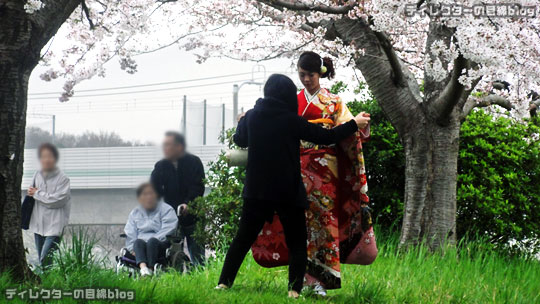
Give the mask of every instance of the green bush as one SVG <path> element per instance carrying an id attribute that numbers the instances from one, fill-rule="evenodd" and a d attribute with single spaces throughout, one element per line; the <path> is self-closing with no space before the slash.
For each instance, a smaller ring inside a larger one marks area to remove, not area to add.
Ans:
<path id="1" fill-rule="evenodd" d="M 461 127 L 460 151 L 458 163 L 457 218 L 457 226 L 458 238 L 466 235 L 487 237 L 494 244 L 504 245 L 520 243 L 521 248 L 537 248 L 540 228 L 540 142 L 538 138 L 540 131 L 540 121 L 537 117 L 521 123 L 503 115 L 494 116 L 480 110 L 471 113 Z M 397 134 L 372 97 L 365 100 L 349 102 L 349 107 L 354 114 L 363 111 L 371 113 L 372 136 L 370 141 L 364 145 L 364 154 L 368 178 L 369 194 L 377 223 L 382 227 L 401 226 L 404 192 L 404 173 L 405 163 L 403 149 Z"/>
<path id="2" fill-rule="evenodd" d="M 468 232 L 486 236 L 493 242 L 505 244 L 512 240 L 519 241 L 529 249 L 540 236 L 540 141 L 538 137 L 540 130 L 540 120 L 536 118 L 522 122 L 503 116 L 494 117 L 480 109 L 472 113 L 462 126 L 461 131 L 458 178 L 458 235 L 463 235 Z"/>
<path id="3" fill-rule="evenodd" d="M 227 245 L 234 236 L 236 232 L 242 204 L 242 199 L 243 181 L 245 177 L 245 167 L 233 167 L 228 164 L 225 150 L 219 154 L 217 159 L 209 164 L 209 169 L 205 183 L 213 190 L 205 197 L 199 198 L 194 202 L 195 206 L 194 210 L 199 219 L 196 226 L 195 237 L 212 249 L 215 250 L 219 249 L 226 243 Z M 233 149 L 237 148 L 232 141 L 232 136 L 234 133 L 234 129 L 229 129 L 220 138 L 221 143 L 226 143 L 229 149 Z"/>

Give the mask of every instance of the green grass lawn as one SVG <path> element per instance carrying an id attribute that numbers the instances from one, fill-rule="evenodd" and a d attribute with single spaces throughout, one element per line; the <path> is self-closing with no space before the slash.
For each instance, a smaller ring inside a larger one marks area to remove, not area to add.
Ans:
<path id="1" fill-rule="evenodd" d="M 222 258 L 210 261 L 207 267 L 189 274 L 167 273 L 154 278 L 134 279 L 125 276 L 118 276 L 111 270 L 102 269 L 66 271 L 55 269 L 42 276 L 41 288 L 67 289 L 91 287 L 133 289 L 136 294 L 135 302 L 142 303 L 290 303 L 302 302 L 317 303 L 528 303 L 540 303 L 540 261 L 515 257 L 504 257 L 482 244 L 470 244 L 459 250 L 452 248 L 447 249 L 445 253 L 430 253 L 421 247 L 405 252 L 398 252 L 395 240 L 386 243 L 379 241 L 380 254 L 376 261 L 369 266 L 344 265 L 342 273 L 343 289 L 330 291 L 326 299 L 307 297 L 295 301 L 286 298 L 286 288 L 287 268 L 266 269 L 258 266 L 249 255 L 246 260 L 232 289 L 225 291 L 214 291 L 222 264 Z M 4 302 L 4 289 L 9 288 L 24 288 L 12 282 L 7 274 L 1 274 L 0 279 L 0 287 L 2 291 L 0 302 Z"/>

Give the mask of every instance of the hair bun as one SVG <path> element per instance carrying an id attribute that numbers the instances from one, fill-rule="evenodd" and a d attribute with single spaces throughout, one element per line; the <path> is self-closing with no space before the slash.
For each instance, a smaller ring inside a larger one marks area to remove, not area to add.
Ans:
<path id="1" fill-rule="evenodd" d="M 335 77 L 335 70 L 332 59 L 328 57 L 323 57 L 322 59 L 321 74 L 321 78 L 325 78 L 332 79 Z"/>
<path id="2" fill-rule="evenodd" d="M 334 66 L 332 60 L 328 57 L 323 57 L 316 53 L 312 51 L 306 51 L 300 55 L 297 65 L 298 67 L 303 69 L 311 73 L 319 73 L 321 78 L 327 78 L 332 79 L 335 75 L 335 71 Z"/>

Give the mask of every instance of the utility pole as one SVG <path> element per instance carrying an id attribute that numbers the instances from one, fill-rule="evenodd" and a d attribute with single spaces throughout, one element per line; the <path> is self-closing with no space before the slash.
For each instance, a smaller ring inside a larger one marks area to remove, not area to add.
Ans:
<path id="1" fill-rule="evenodd" d="M 233 126 L 235 126 L 237 125 L 238 107 L 238 100 L 239 86 L 236 84 L 234 84 L 233 87 Z"/>
<path id="2" fill-rule="evenodd" d="M 54 145 L 55 141 L 55 136 L 56 138 L 55 133 L 56 133 L 55 130 L 55 121 L 56 116 L 54 115 L 52 115 L 52 142 Z"/>
<path id="3" fill-rule="evenodd" d="M 207 135 L 207 101 L 208 100 L 204 99 L 203 104 L 203 145 L 206 145 Z"/>
<path id="4" fill-rule="evenodd" d="M 225 126 L 226 112 L 225 103 L 223 103 L 222 106 L 222 133 L 226 132 L 225 131 Z"/>
<path id="5" fill-rule="evenodd" d="M 235 84 L 233 86 L 233 126 L 237 126 L 238 106 L 238 97 L 239 91 L 243 85 L 256 85 L 261 86 L 265 83 L 263 82 L 255 81 L 255 77 L 254 76 L 256 72 L 263 72 L 264 74 L 263 79 L 267 78 L 266 77 L 266 70 L 264 66 L 262 65 L 257 65 L 252 68 L 252 79 L 244 82 L 239 85 Z M 243 108 L 242 111 L 243 113 Z"/>
<path id="6" fill-rule="evenodd" d="M 186 121 L 187 115 L 186 116 L 187 110 L 187 97 L 185 94 L 183 97 L 183 109 L 182 118 L 181 129 L 184 136 L 185 138 L 186 136 L 186 129 L 187 125 Z"/>

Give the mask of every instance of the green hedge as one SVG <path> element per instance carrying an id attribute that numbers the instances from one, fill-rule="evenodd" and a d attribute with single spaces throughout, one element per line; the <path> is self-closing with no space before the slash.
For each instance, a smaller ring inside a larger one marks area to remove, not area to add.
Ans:
<path id="1" fill-rule="evenodd" d="M 471 237 L 479 236 L 488 237 L 493 243 L 507 245 L 512 240 L 520 242 L 523 247 L 531 249 L 534 245 L 538 246 L 540 227 L 540 141 L 538 137 L 540 132 L 540 119 L 534 118 L 523 122 L 512 119 L 503 114 L 492 115 L 482 110 L 472 112 L 461 127 L 460 150 L 458 163 L 457 208 L 457 228 L 458 238 L 467 234 Z M 403 208 L 404 174 L 405 163 L 402 146 L 395 130 L 384 116 L 380 108 L 372 97 L 362 102 L 355 101 L 348 104 L 353 113 L 364 111 L 372 113 L 372 137 L 370 142 L 364 145 L 364 154 L 368 176 L 369 193 L 378 225 L 400 228 Z"/>
<path id="2" fill-rule="evenodd" d="M 458 233 L 462 235 L 468 231 L 487 235 L 490 239 L 499 243 L 505 243 L 512 239 L 528 243 L 540 237 L 540 141 L 538 137 L 540 130 L 540 120 L 536 118 L 523 122 L 516 121 L 504 116 L 494 117 L 481 110 L 473 112 L 462 126 L 458 170 Z"/>
<path id="3" fill-rule="evenodd" d="M 217 250 L 229 245 L 236 232 L 242 204 L 242 200 L 241 196 L 243 188 L 243 181 L 245 178 L 245 167 L 233 167 L 229 166 L 227 161 L 226 152 L 222 150 L 217 159 L 209 164 L 209 169 L 207 173 L 206 183 L 212 190 L 207 196 L 199 198 L 194 202 L 195 206 L 194 210 L 199 219 L 196 225 L 195 236 L 202 242 L 212 249 Z M 227 144 L 228 149 L 237 149 L 232 140 L 234 129 L 229 129 L 221 136 L 220 141 Z"/>

